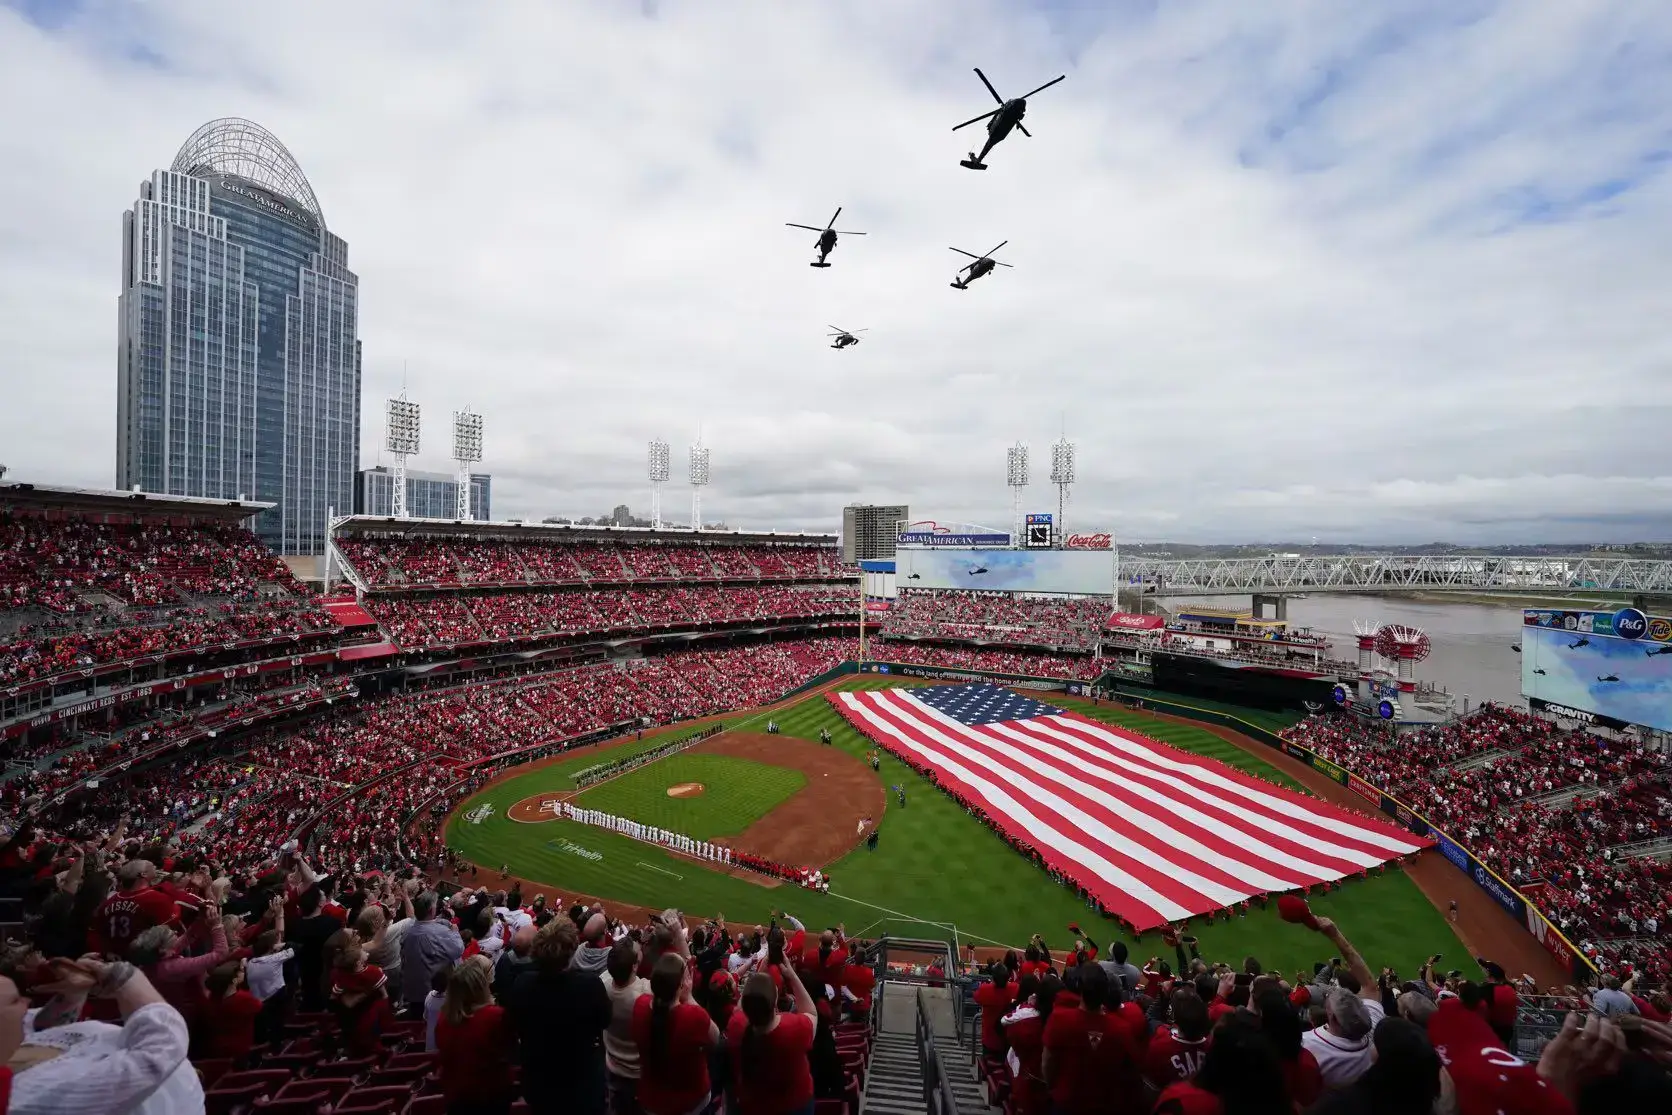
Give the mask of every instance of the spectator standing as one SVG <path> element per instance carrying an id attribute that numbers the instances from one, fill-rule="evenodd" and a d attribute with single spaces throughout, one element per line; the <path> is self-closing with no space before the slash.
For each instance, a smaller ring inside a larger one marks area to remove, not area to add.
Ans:
<path id="1" fill-rule="evenodd" d="M 1297 1012 L 1281 989 L 1263 990 L 1254 1000 L 1254 1007 L 1259 1016 L 1262 1030 L 1271 1042 L 1280 1060 L 1288 1097 L 1295 1104 L 1304 1109 L 1317 1100 L 1323 1089 L 1323 1081 L 1316 1057 L 1303 1045 L 1303 1033 Z"/>
<path id="2" fill-rule="evenodd" d="M 1054 1009 L 1044 1034 L 1043 1077 L 1050 1090 L 1053 1109 L 1067 1115 L 1100 1115 L 1104 1112 L 1140 1110 L 1142 1101 L 1135 1045 L 1125 1018 L 1104 1009 L 1112 991 L 1107 971 L 1090 961 L 1079 966 L 1079 1007 Z"/>
<path id="3" fill-rule="evenodd" d="M 404 932 L 401 943 L 401 1000 L 410 1007 L 420 1010 L 438 972 L 447 970 L 461 959 L 464 945 L 458 933 L 448 921 L 436 917 L 437 895 L 427 891 L 418 895 L 412 902 L 413 922 Z"/>
<path id="4" fill-rule="evenodd" d="M 987 1056 L 997 1059 L 1004 1057 L 1006 1048 L 1001 1022 L 1016 1001 L 1017 989 L 1011 982 L 1011 972 L 1002 962 L 992 968 L 990 982 L 983 983 L 976 988 L 973 999 L 981 1009 L 982 1043 Z"/>
<path id="5" fill-rule="evenodd" d="M 154 887 L 157 874 L 154 865 L 147 860 L 136 859 L 125 862 L 117 871 L 118 891 L 105 899 L 94 916 L 89 944 L 92 951 L 119 958 L 125 957 L 128 945 L 146 929 L 175 922 L 177 913 L 174 901 Z"/>
<path id="6" fill-rule="evenodd" d="M 207 978 L 208 1001 L 205 1011 L 208 1056 L 232 1058 L 237 1065 L 245 1064 L 255 1043 L 256 1021 L 261 1012 L 262 1003 L 246 986 L 246 961 L 236 960 L 217 965 Z"/>
<path id="7" fill-rule="evenodd" d="M 323 889 L 315 883 L 303 891 L 298 899 L 299 918 L 288 935 L 297 956 L 300 1004 L 303 1010 L 321 1010 L 324 1005 L 324 992 L 328 973 L 325 966 L 325 943 L 341 929 L 341 923 L 324 910 Z"/>
<path id="8" fill-rule="evenodd" d="M 1267 1038 L 1247 1015 L 1238 1011 L 1215 1028 L 1204 1062 L 1192 1080 L 1170 1084 L 1156 1100 L 1153 1115 L 1217 1115 L 1233 1111 L 1240 1115 L 1292 1115 L 1296 1108 L 1288 1099 L 1276 1052 Z"/>
<path id="9" fill-rule="evenodd" d="M 1172 1026 L 1161 1028 L 1150 1041 L 1145 1058 L 1145 1076 L 1157 1089 L 1164 1089 L 1171 1084 L 1193 1078 L 1206 1059 L 1209 1042 L 1208 1010 L 1192 985 L 1182 985 L 1173 991 L 1170 1002 Z"/>
<path id="10" fill-rule="evenodd" d="M 559 916 L 537 934 L 531 950 L 535 970 L 520 975 L 506 1003 L 521 1049 L 524 1097 L 534 1115 L 603 1115 L 607 1105 L 602 1035 L 611 1020 L 611 1002 L 600 977 L 570 969 L 579 943 L 574 921 Z"/>
<path id="11" fill-rule="evenodd" d="M 1441 1094 L 1441 1060 L 1423 1030 L 1404 1018 L 1386 1018 L 1376 1026 L 1373 1037 L 1374 1061 L 1350 1088 L 1332 1093 L 1310 1110 L 1313 1115 L 1430 1115 Z"/>
<path id="12" fill-rule="evenodd" d="M 699 1111 L 709 1100 L 711 1093 L 707 1054 L 720 1041 L 718 1028 L 705 1010 L 692 1001 L 691 969 L 684 958 L 672 951 L 660 956 L 650 978 L 651 993 L 639 997 L 632 1012 L 631 1029 L 641 1068 L 637 1095 L 639 1108 L 648 1115 L 685 1115 Z"/>
<path id="13" fill-rule="evenodd" d="M 506 1115 L 514 1098 L 509 1053 L 513 1039 L 504 1009 L 492 1002 L 490 983 L 491 967 L 485 958 L 472 958 L 457 966 L 449 976 L 444 1004 L 435 1032 L 441 1091 L 446 1100 L 448 1115 Z"/>
<path id="14" fill-rule="evenodd" d="M 639 1048 L 634 1039 L 633 1028 L 635 1006 L 641 997 L 651 993 L 651 982 L 637 975 L 639 956 L 637 943 L 630 938 L 623 938 L 612 947 L 603 981 L 611 1006 L 611 1020 L 603 1036 L 611 1115 L 634 1115 L 637 1111 L 637 1091 L 641 1068 Z"/>
<path id="15" fill-rule="evenodd" d="M 734 1013 L 728 1026 L 727 1038 L 739 1115 L 810 1115 L 815 1101 L 809 1058 L 816 1030 L 816 1007 L 792 965 L 785 965 L 782 975 L 794 999 L 791 1013 L 779 1012 L 777 988 L 771 976 L 759 971 L 745 980 L 738 1012 Z"/>
<path id="16" fill-rule="evenodd" d="M 1124 941 L 1116 940 L 1110 944 L 1108 958 L 1099 962 L 1112 979 L 1119 979 L 1124 998 L 1129 1001 L 1134 997 L 1142 984 L 1144 973 L 1130 962 L 1128 948 Z"/>

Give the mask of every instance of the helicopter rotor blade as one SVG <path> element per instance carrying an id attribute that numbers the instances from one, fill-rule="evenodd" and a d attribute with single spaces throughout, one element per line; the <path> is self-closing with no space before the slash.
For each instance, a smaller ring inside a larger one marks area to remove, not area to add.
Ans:
<path id="1" fill-rule="evenodd" d="M 786 222 L 786 227 L 793 227 L 810 231 L 823 232 L 825 229 L 813 226 L 808 226 L 796 223 Z"/>
<path id="2" fill-rule="evenodd" d="M 825 228 L 828 229 L 833 228 L 834 223 L 843 208 L 839 206 Z"/>
<path id="3" fill-rule="evenodd" d="M 992 262 L 997 266 L 1009 267 L 1013 267 L 1013 265 L 994 260 L 990 262 Z"/>
<path id="4" fill-rule="evenodd" d="M 1066 78 L 1065 73 L 1026 94 L 1021 99 L 1025 99 L 1033 96 L 1039 92 L 1056 84 Z"/>
<path id="5" fill-rule="evenodd" d="M 1008 243 L 1008 239 L 993 248 L 989 252 L 985 253 L 983 258 L 989 258 L 997 251 L 1003 247 Z"/>
<path id="6" fill-rule="evenodd" d="M 956 126 L 951 130 L 956 131 L 970 125 L 981 121 L 995 115 L 1002 110 L 1002 105 L 1001 107 L 982 114 Z"/>
<path id="7" fill-rule="evenodd" d="M 1024 125 L 1023 126 L 1019 121 L 1016 126 L 1019 131 L 1025 136 L 1032 138 L 1031 134 Z"/>
<path id="8" fill-rule="evenodd" d="M 866 232 L 860 232 L 841 230 L 831 230 L 837 232 L 838 235 L 866 235 Z"/>
<path id="9" fill-rule="evenodd" d="M 961 249 L 951 248 L 949 250 L 965 255 L 973 259 L 978 259 L 983 258 L 973 253 L 970 253 Z"/>
<path id="10" fill-rule="evenodd" d="M 836 331 L 838 333 L 844 333 L 848 332 L 848 331 L 832 324 L 827 323 L 831 329 Z"/>
<path id="11" fill-rule="evenodd" d="M 979 68 L 975 68 L 974 71 L 986 87 L 993 97 L 995 101 L 1002 106 L 1004 102 L 1003 98 L 998 94 L 992 85 Z"/>

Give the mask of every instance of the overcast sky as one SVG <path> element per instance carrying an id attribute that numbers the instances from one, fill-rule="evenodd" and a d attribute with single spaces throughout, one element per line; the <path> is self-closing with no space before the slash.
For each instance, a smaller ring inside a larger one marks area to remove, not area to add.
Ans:
<path id="1" fill-rule="evenodd" d="M 383 399 L 403 386 L 425 407 L 423 467 L 446 467 L 449 412 L 468 405 L 483 414 L 496 517 L 594 514 L 621 501 L 646 510 L 645 442 L 658 434 L 673 444 L 669 516 L 686 518 L 685 453 L 701 429 L 714 463 L 704 516 L 752 527 L 836 529 L 844 502 L 906 500 L 917 517 L 1006 526 L 1005 447 L 1019 439 L 1033 448 L 1029 509 L 1054 510 L 1048 448 L 1064 426 L 1079 450 L 1069 529 L 1108 529 L 1129 540 L 1549 541 L 1672 538 L 1672 185 L 1672 27 L 1663 0 L 1391 3 L 898 0 L 837 4 L 709 1 L 293 2 L 253 9 L 221 0 L 0 0 L 0 457 L 15 478 L 108 487 L 113 477 L 121 213 L 198 124 L 221 115 L 256 119 L 292 149 L 360 278 L 365 367 L 362 463 L 379 463 Z M 982 132 L 950 126 L 993 106 L 972 65 L 1008 96 L 1069 75 L 1029 104 L 1030 138 L 1012 134 L 978 174 L 957 165 Z M 963 256 L 1006 240 L 1004 268 L 962 292 L 947 287 Z M 827 270 L 810 269 L 812 233 L 839 204 L 847 230 Z M 854 350 L 826 348 L 829 324 L 870 331 Z"/>

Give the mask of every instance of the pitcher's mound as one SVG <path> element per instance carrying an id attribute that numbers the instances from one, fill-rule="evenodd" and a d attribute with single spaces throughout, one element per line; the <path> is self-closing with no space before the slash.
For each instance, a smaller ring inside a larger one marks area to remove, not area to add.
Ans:
<path id="1" fill-rule="evenodd" d="M 673 785 L 666 790 L 667 796 L 674 798 L 688 798 L 700 795 L 704 792 L 703 784 L 695 782 L 687 782 Z"/>

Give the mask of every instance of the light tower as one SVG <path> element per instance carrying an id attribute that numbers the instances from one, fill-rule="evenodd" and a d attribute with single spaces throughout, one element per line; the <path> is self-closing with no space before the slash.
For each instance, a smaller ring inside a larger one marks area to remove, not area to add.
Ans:
<path id="1" fill-rule="evenodd" d="M 469 521 L 471 517 L 471 465 L 482 460 L 483 452 L 483 423 L 481 415 L 466 410 L 453 412 L 453 456 L 458 466 L 458 473 L 455 518 L 461 521 Z"/>
<path id="2" fill-rule="evenodd" d="M 650 484 L 650 511 L 653 529 L 660 530 L 662 526 L 661 509 L 661 496 L 662 486 L 670 479 L 670 448 L 667 442 L 659 438 L 649 441 L 648 460 L 648 477 Z"/>
<path id="3" fill-rule="evenodd" d="M 1024 541 L 1023 492 L 1028 483 L 1028 447 L 1019 441 L 1007 450 L 1006 482 L 1012 493 L 1013 514 L 1012 521 L 1012 539 L 1014 544 Z"/>
<path id="4" fill-rule="evenodd" d="M 1050 482 L 1058 488 L 1059 502 L 1056 525 L 1059 538 L 1066 538 L 1065 508 L 1069 490 L 1075 481 L 1075 445 L 1064 437 L 1053 443 L 1051 455 L 1052 462 Z"/>
<path id="5" fill-rule="evenodd" d="M 391 513 L 396 518 L 408 518 L 406 495 L 406 466 L 407 458 L 418 453 L 420 445 L 420 404 L 406 400 L 404 392 L 400 397 L 388 399 L 387 406 L 386 450 L 393 456 Z"/>
<path id="6" fill-rule="evenodd" d="M 691 518 L 693 532 L 702 530 L 701 507 L 701 490 L 708 485 L 710 478 L 710 450 L 702 445 L 699 438 L 699 442 L 691 447 L 689 457 L 689 479 L 692 489 L 692 505 Z"/>

